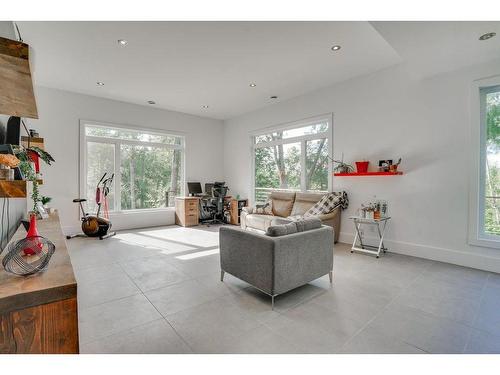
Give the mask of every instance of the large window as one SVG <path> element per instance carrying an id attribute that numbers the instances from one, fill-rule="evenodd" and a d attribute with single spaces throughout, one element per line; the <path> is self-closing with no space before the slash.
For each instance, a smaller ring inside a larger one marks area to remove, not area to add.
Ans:
<path id="1" fill-rule="evenodd" d="M 482 165 L 481 171 L 480 222 L 481 236 L 493 239 L 500 240 L 500 86 L 494 86 L 492 87 L 482 88 L 480 92 L 481 122 L 482 127 L 481 148 L 481 159 Z"/>
<path id="2" fill-rule="evenodd" d="M 88 123 L 81 123 L 82 148 L 81 183 L 83 196 L 87 198 L 89 210 L 95 210 L 95 195 L 96 185 L 104 173 L 115 174 L 114 183 L 108 197 L 110 211 L 124 211 L 129 210 L 152 209 L 173 206 L 175 196 L 181 195 L 184 184 L 183 178 L 184 140 L 182 136 L 133 129 L 122 127 Z"/>
<path id="3" fill-rule="evenodd" d="M 252 136 L 254 168 L 254 198 L 257 203 L 264 202 L 272 191 L 296 191 L 325 192 L 329 190 L 331 181 L 331 170 L 328 158 L 331 153 L 331 118 L 325 117 L 295 123 L 281 127 L 260 132 Z"/>

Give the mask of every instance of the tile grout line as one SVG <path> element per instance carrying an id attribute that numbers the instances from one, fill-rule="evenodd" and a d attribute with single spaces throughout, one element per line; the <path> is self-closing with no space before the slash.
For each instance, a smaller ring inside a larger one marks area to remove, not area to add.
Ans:
<path id="1" fill-rule="evenodd" d="M 107 303 L 119 301 L 128 298 L 142 294 L 147 300 L 147 298 L 139 287 L 118 262 L 116 264 L 121 268 L 124 273 L 137 288 L 139 292 L 135 294 L 128 296 L 115 299 L 108 301 L 82 309 L 82 311 L 99 306 L 103 305 Z M 101 340 L 112 336 L 116 334 L 122 333 L 141 326 L 158 320 L 160 320 L 164 317 L 160 313 L 160 317 L 157 319 L 135 325 L 119 331 L 108 334 L 96 339 L 88 341 L 82 341 L 81 344 L 85 344 Z M 151 304 L 149 300 L 147 301 Z M 154 305 L 152 306 L 156 309 Z"/>
<path id="2" fill-rule="evenodd" d="M 139 295 L 143 295 L 146 299 L 160 315 L 160 317 L 153 320 L 128 327 L 122 330 L 117 331 L 89 341 L 84 341 L 80 344 L 85 344 L 101 340 L 112 336 L 118 334 L 123 333 L 146 324 L 156 321 L 161 320 L 166 320 L 165 318 L 156 307 L 149 299 L 131 277 L 123 268 L 120 263 L 115 263 L 120 267 L 124 273 L 137 288 L 139 292 L 132 295 L 114 299 L 98 304 L 84 308 L 82 308 L 82 311 L 99 306 L 103 305 L 107 303 L 119 301 L 128 298 Z M 192 349 L 178 333 L 171 325 L 170 322 L 166 321 L 180 339 L 188 346 L 191 351 Z"/>
<path id="3" fill-rule="evenodd" d="M 379 312 L 377 313 L 347 340 L 340 348 L 341 350 L 366 328 L 379 316 L 386 311 L 386 310 L 394 301 L 397 298 L 410 288 L 410 287 L 419 277 L 425 273 L 430 266 L 430 264 L 425 267 L 422 270 L 419 274 L 415 276 L 413 280 L 404 288 L 390 300 L 388 302 L 385 306 L 381 308 Z M 420 350 L 422 350 L 414 345 L 409 343 L 405 343 Z M 400 341 L 405 342 L 403 341 L 403 340 Z"/>
<path id="4" fill-rule="evenodd" d="M 122 330 L 97 338 L 88 341 L 80 342 L 80 345 L 94 343 L 113 336 L 119 334 L 126 332 L 145 325 L 162 320 L 163 318 L 161 317 L 156 319 L 136 325 L 133 326 L 126 329 Z M 91 353 L 94 354 L 111 354 L 109 353 Z"/>
<path id="5" fill-rule="evenodd" d="M 146 259 L 156 255 L 149 255 L 133 259 L 117 261 L 105 264 L 108 265 L 117 265 L 131 282 L 135 285 L 138 290 L 138 293 L 132 295 L 111 300 L 82 309 L 82 311 L 91 308 L 111 302 L 119 301 L 120 300 L 142 294 L 158 313 L 160 317 L 156 319 L 136 325 L 127 328 L 119 331 L 108 334 L 94 340 L 82 341 L 81 344 L 86 344 L 104 339 L 112 336 L 118 334 L 129 331 L 133 329 L 152 322 L 157 321 L 162 319 L 168 324 L 183 343 L 190 349 L 192 353 L 196 353 L 194 350 L 163 315 L 149 299 L 145 293 L 150 291 L 143 291 L 123 266 L 122 263 Z M 168 285 L 167 286 L 179 284 L 184 281 L 195 280 L 196 278 L 184 272 L 173 264 L 169 263 L 173 268 L 188 277 L 188 279 L 179 281 Z M 81 268 L 80 271 L 96 267 L 103 264 L 99 264 Z M 160 289 L 160 287 L 155 289 Z M 71 260 L 71 253 L 70 258 Z"/>
<path id="6" fill-rule="evenodd" d="M 468 325 L 471 329 L 476 329 L 477 330 L 475 327 L 480 311 L 482 303 L 484 298 L 485 292 L 488 282 L 488 281 L 491 277 L 491 273 L 489 273 L 488 276 L 484 282 L 484 284 L 482 288 L 478 308 L 470 326 Z M 464 353 L 468 346 L 472 338 L 472 330 L 471 331 L 467 340 L 462 350 L 462 353 Z M 479 330 L 483 333 L 485 331 Z"/>
<path id="7" fill-rule="evenodd" d="M 193 353 L 195 352 L 193 349 L 186 341 L 177 331 L 161 312 L 158 309 L 151 301 L 147 296 L 143 290 L 139 287 L 133 279 L 126 271 L 122 266 L 120 263 L 119 266 L 131 281 L 134 283 L 141 293 L 146 299 L 153 307 L 158 313 L 163 320 L 171 327 L 174 332 L 179 338 Z"/>

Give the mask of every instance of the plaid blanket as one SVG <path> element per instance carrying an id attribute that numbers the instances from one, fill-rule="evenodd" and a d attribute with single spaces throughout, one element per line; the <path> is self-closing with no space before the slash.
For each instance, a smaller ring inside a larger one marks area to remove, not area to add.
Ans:
<path id="1" fill-rule="evenodd" d="M 303 216 L 308 217 L 320 215 L 327 214 L 331 212 L 339 206 L 343 209 L 347 209 L 349 202 L 346 191 L 340 192 L 334 192 L 326 194 L 325 196 L 306 212 Z"/>

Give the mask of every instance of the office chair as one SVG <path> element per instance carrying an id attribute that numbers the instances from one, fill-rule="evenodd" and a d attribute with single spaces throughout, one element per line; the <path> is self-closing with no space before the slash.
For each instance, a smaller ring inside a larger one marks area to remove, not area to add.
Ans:
<path id="1" fill-rule="evenodd" d="M 210 189 L 212 194 L 212 198 L 208 198 L 200 201 L 200 214 L 201 222 L 208 225 L 213 224 L 225 224 L 226 222 L 224 206 L 224 199 L 227 195 L 228 187 L 225 186 L 225 182 L 216 182 L 213 184 L 206 184 L 205 187 L 207 194 L 207 185 Z M 206 219 L 201 218 L 206 216 Z"/>
<path id="2" fill-rule="evenodd" d="M 211 197 L 213 197 L 213 191 L 214 183 L 205 183 L 205 195 Z"/>

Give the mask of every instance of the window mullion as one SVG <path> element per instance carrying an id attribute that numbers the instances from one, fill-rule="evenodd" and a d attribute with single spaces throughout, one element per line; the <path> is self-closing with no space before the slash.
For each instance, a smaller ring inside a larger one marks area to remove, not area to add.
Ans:
<path id="1" fill-rule="evenodd" d="M 115 180 L 114 184 L 115 200 L 115 211 L 121 211 L 121 142 L 115 142 L 115 155 L 114 172 Z"/>
<path id="2" fill-rule="evenodd" d="M 306 167 L 306 140 L 302 140 L 301 143 L 301 152 L 300 156 L 301 172 L 301 191 L 304 192 L 307 190 L 306 175 L 307 174 Z"/>

